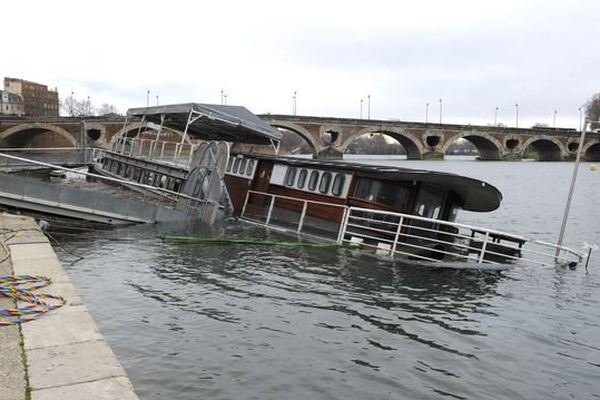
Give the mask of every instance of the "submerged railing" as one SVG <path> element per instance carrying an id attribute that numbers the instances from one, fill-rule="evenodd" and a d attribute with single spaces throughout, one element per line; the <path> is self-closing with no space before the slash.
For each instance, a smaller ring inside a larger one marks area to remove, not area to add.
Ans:
<path id="1" fill-rule="evenodd" d="M 193 157 L 194 151 L 198 146 L 195 144 L 184 143 L 151 139 L 136 138 L 120 137 L 112 143 L 111 150 L 119 154 L 149 160 L 158 161 L 184 167 L 190 167 Z"/>
<path id="2" fill-rule="evenodd" d="M 353 244 L 379 255 L 398 257 L 437 263 L 453 261 L 482 264 L 503 264 L 521 262 L 538 265 L 563 264 L 582 261 L 583 255 L 568 248 L 549 243 L 495 230 L 407 214 L 354 207 L 324 202 L 314 201 L 249 190 L 240 216 L 249 221 L 332 240 L 340 244 Z"/>
<path id="3" fill-rule="evenodd" d="M 81 214 L 94 215 L 103 215 L 133 222 L 151 222 L 172 221 L 186 219 L 199 219 L 213 222 L 215 213 L 220 209 L 219 203 L 211 199 L 200 199 L 189 195 L 158 187 L 151 186 L 127 180 L 99 175 L 79 170 L 69 169 L 46 163 L 6 154 L 0 153 L 0 159 L 5 158 L 38 166 L 76 174 L 127 187 L 146 189 L 141 198 L 137 195 L 127 199 L 117 196 L 106 195 L 97 191 L 86 190 L 82 188 L 73 188 L 58 184 L 54 184 L 31 179 L 26 176 L 15 176 L 7 174 L 0 174 L 0 197 L 10 201 L 12 206 L 31 207 L 31 203 L 56 209 L 75 210 Z M 161 196 L 151 195 L 158 192 Z"/>

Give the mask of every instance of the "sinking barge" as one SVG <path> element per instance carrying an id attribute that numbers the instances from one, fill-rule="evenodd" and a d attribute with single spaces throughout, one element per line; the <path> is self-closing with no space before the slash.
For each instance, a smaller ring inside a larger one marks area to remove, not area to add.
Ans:
<path id="1" fill-rule="evenodd" d="M 261 155 L 230 151 L 232 143 L 268 145 L 277 153 L 281 133 L 243 107 L 190 103 L 175 105 L 130 109 L 127 117 L 141 119 L 151 130 L 144 132 L 140 127 L 134 136 L 122 137 L 113 141 L 110 149 L 91 149 L 90 161 L 92 172 L 83 174 L 122 186 L 139 197 L 124 199 L 102 193 L 87 192 L 45 183 L 15 180 L 20 178 L 0 174 L 0 203 L 60 215 L 112 224 L 196 220 L 212 224 L 231 213 L 244 221 L 327 242 L 355 246 L 378 256 L 430 263 L 449 263 L 470 268 L 486 265 L 509 265 L 521 261 L 541 265 L 578 263 L 584 256 L 568 248 L 496 230 L 466 225 L 454 222 L 459 209 L 485 213 L 499 207 L 503 196 L 496 188 L 483 181 L 453 174 L 394 167 L 373 166 L 344 162 Z"/>
<path id="2" fill-rule="evenodd" d="M 123 137 L 113 141 L 111 149 L 84 149 L 91 172 L 71 171 L 79 174 L 126 188 L 121 194 L 86 190 L 9 174 L 0 174 L 0 205 L 22 210 L 114 225 L 191 220 L 213 223 L 231 207 L 223 179 L 231 143 L 244 143 L 277 146 L 282 134 L 243 107 L 190 103 L 185 104 L 130 109 L 127 114 L 128 119 L 140 120 L 149 130 L 139 128 L 133 137 Z M 52 169 L 58 166 L 0 152 L 2 158 Z"/>

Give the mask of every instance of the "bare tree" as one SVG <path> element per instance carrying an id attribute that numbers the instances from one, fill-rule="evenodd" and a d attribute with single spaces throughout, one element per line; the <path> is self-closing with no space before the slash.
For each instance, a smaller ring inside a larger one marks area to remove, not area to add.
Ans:
<path id="1" fill-rule="evenodd" d="M 93 116 L 116 116 L 120 115 L 117 107 L 111 104 L 103 103 L 98 109 L 94 106 L 89 97 L 79 100 L 72 95 L 63 99 L 60 104 L 63 115 L 74 117 Z"/>
<path id="2" fill-rule="evenodd" d="M 586 104 L 585 112 L 585 116 L 592 122 L 592 128 L 595 129 L 600 127 L 600 123 L 596 122 L 600 120 L 600 93 L 595 93 L 592 97 Z"/>
<path id="3" fill-rule="evenodd" d="M 97 115 L 100 116 L 116 116 L 120 115 L 118 110 L 116 106 L 107 103 L 103 103 L 97 110 Z"/>

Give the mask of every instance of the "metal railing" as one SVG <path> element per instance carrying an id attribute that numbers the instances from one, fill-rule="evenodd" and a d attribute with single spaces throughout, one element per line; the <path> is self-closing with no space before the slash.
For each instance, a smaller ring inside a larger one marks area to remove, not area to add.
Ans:
<path id="1" fill-rule="evenodd" d="M 274 226 L 304 234 L 336 240 L 347 207 L 343 205 L 314 201 L 250 190 L 247 194 L 243 208 L 240 215 L 244 219 L 269 226 Z M 325 214 L 337 216 L 338 222 L 329 221 L 322 218 Z"/>
<path id="2" fill-rule="evenodd" d="M 377 254 L 392 257 L 400 256 L 411 259 L 437 263 L 453 261 L 481 264 L 502 264 L 522 262 L 538 265 L 567 264 L 583 260 L 583 255 L 568 248 L 501 231 L 407 214 L 362 208 L 279 195 L 251 190 L 248 193 L 240 216 L 245 220 L 259 224 L 336 241 L 340 244 L 353 244 Z"/>
<path id="3" fill-rule="evenodd" d="M 214 214 L 219 210 L 219 204 L 212 199 L 199 199 L 188 195 L 163 188 L 142 184 L 135 182 L 57 166 L 42 162 L 0 153 L 0 159 L 5 158 L 27 163 L 47 168 L 51 168 L 72 173 L 123 186 L 145 189 L 141 198 L 137 196 L 133 196 L 128 199 L 115 196 L 108 196 L 96 191 L 85 190 L 80 188 L 71 188 L 30 179 L 26 176 L 13 176 L 6 174 L 0 174 L 0 182 L 4 182 L 0 187 L 0 197 L 4 196 L 26 203 L 46 204 L 55 208 L 70 209 L 77 209 L 84 214 L 109 214 L 117 218 L 139 222 L 150 222 L 171 221 L 187 219 L 199 219 L 207 221 L 214 221 Z M 164 196 L 152 196 L 152 192 L 160 193 Z"/>
<path id="4" fill-rule="evenodd" d="M 83 165 L 90 164 L 92 160 L 93 148 L 59 147 L 54 148 L 0 148 L 0 153 L 18 156 L 25 156 L 29 159 L 42 162 L 59 165 L 79 166 Z M 0 158 L 0 168 L 16 170 L 37 167 L 27 162 L 6 158 Z"/>
<path id="5" fill-rule="evenodd" d="M 463 224 L 406 214 L 368 209 L 364 208 L 350 207 L 345 216 L 338 239 L 338 243 L 354 243 L 372 249 L 378 254 L 386 254 L 392 257 L 402 255 L 410 258 L 432 262 L 458 261 L 493 264 L 513 263 L 517 261 L 538 265 L 565 264 L 582 261 L 583 255 L 568 248 L 537 240 L 505 232 Z"/>
<path id="6" fill-rule="evenodd" d="M 185 143 L 138 138 L 120 137 L 114 141 L 111 148 L 114 152 L 119 154 L 143 159 L 156 161 L 189 168 L 193 158 L 194 151 L 199 145 Z"/>

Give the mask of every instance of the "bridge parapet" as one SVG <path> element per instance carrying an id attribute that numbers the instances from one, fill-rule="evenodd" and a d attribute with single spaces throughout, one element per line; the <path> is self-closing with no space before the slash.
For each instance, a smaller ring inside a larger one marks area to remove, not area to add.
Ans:
<path id="1" fill-rule="evenodd" d="M 531 151 L 538 156 L 538 160 L 569 160 L 574 158 L 580 133 L 574 129 L 537 127 L 529 128 L 520 128 L 451 124 L 441 124 L 394 120 L 375 120 L 267 114 L 259 116 L 274 126 L 295 132 L 304 138 L 312 148 L 314 157 L 330 158 L 335 157 L 341 158 L 352 142 L 362 135 L 372 133 L 380 133 L 396 139 L 405 150 L 408 159 L 443 159 L 451 145 L 461 139 L 467 140 L 476 146 L 481 160 L 519 160 L 530 155 Z M 336 132 L 337 139 L 330 144 L 323 140 L 325 132 Z M 590 137 L 586 142 L 598 141 L 598 138 Z M 595 155 L 595 147 L 589 145 L 592 149 Z M 586 158 L 593 157 L 590 152 Z"/>

